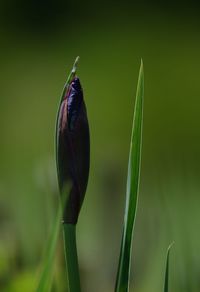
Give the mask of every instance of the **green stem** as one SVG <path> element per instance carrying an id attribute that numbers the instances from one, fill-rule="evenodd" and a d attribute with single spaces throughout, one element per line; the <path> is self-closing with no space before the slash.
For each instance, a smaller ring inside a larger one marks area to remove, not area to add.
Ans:
<path id="1" fill-rule="evenodd" d="M 79 292 L 81 291 L 80 282 L 77 251 L 76 240 L 76 225 L 70 224 L 63 224 L 64 246 L 65 244 L 65 256 L 67 273 L 68 287 L 68 292 Z"/>

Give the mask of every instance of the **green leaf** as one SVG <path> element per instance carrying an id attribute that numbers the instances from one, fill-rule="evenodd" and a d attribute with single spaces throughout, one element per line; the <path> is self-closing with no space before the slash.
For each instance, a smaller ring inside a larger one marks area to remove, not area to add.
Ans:
<path id="1" fill-rule="evenodd" d="M 169 257 L 171 248 L 174 243 L 173 243 L 168 247 L 167 254 L 166 264 L 165 275 L 165 279 L 164 288 L 164 292 L 168 292 L 169 278 Z"/>
<path id="2" fill-rule="evenodd" d="M 138 192 L 139 184 L 140 168 L 141 152 L 142 132 L 143 110 L 144 86 L 144 81 L 143 64 L 141 60 L 136 96 L 133 120 L 132 132 L 129 157 L 128 168 L 127 186 L 126 195 L 126 204 L 124 222 L 119 262 L 118 266 L 118 270 L 115 288 L 115 292 L 124 292 L 129 291 L 130 262 L 131 256 L 132 237 L 134 224 L 136 213 Z"/>
<path id="3" fill-rule="evenodd" d="M 44 257 L 42 265 L 42 270 L 38 286 L 36 290 L 36 292 L 46 292 L 50 291 L 52 282 L 52 278 L 54 261 L 59 233 L 61 225 L 63 213 L 63 209 L 68 198 L 70 186 L 70 184 L 69 184 L 67 185 L 66 185 L 65 189 L 62 195 L 62 199 L 59 203 L 59 205 L 57 213 L 48 242 L 47 241 L 47 246 Z"/>
<path id="4" fill-rule="evenodd" d="M 59 208 L 57 214 L 57 216 L 52 229 L 51 235 L 49 239 L 45 255 L 43 265 L 43 269 L 40 278 L 37 290 L 35 291 L 40 292 L 46 292 L 50 291 L 51 286 L 52 282 L 52 276 L 53 266 L 56 249 L 59 232 L 61 223 L 62 213 L 62 209 L 61 204 L 59 204 Z"/>

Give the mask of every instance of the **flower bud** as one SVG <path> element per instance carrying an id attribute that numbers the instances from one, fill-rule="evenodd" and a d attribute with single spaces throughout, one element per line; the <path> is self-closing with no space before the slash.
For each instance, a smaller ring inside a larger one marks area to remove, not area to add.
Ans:
<path id="1" fill-rule="evenodd" d="M 72 71 L 70 79 L 65 87 L 58 112 L 56 132 L 57 131 L 56 143 L 57 159 L 58 182 L 61 195 L 66 191 L 69 193 L 67 196 L 66 202 L 64 208 L 63 219 L 64 223 L 76 224 L 77 222 L 82 203 L 85 195 L 88 180 L 89 170 L 90 148 L 89 133 L 89 129 L 86 108 L 83 97 L 83 93 L 80 82 L 78 77 L 75 76 L 75 72 Z"/>

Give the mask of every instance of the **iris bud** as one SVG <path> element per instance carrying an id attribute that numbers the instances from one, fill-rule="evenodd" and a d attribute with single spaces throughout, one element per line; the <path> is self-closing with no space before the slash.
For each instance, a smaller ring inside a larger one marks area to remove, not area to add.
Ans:
<path id="1" fill-rule="evenodd" d="M 66 190 L 68 193 L 64 208 L 63 217 L 63 223 L 76 224 L 77 222 L 82 203 L 84 198 L 87 186 L 89 171 L 90 149 L 89 128 L 85 103 L 83 96 L 83 91 L 78 77 L 76 77 L 74 67 L 67 83 L 64 89 L 59 108 L 58 113 L 56 131 L 57 132 L 56 137 L 57 166 L 59 189 L 62 196 Z"/>

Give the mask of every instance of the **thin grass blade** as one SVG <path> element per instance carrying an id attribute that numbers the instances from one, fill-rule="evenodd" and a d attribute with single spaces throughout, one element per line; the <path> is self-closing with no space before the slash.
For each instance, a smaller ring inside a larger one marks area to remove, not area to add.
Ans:
<path id="1" fill-rule="evenodd" d="M 166 264 L 165 273 L 165 277 L 164 288 L 164 292 L 168 292 L 169 291 L 168 286 L 169 288 L 169 259 L 171 247 L 172 247 L 174 243 L 173 243 L 168 247 L 167 254 Z"/>
<path id="2" fill-rule="evenodd" d="M 53 273 L 53 268 L 55 255 L 56 251 L 57 243 L 61 226 L 62 219 L 63 215 L 63 206 L 65 206 L 66 201 L 68 198 L 70 186 L 70 184 L 66 186 L 65 191 L 62 195 L 62 199 L 59 203 L 58 209 L 55 221 L 52 227 L 52 229 L 49 240 L 48 241 L 47 246 L 42 265 L 42 270 L 38 285 L 36 292 L 46 292 L 50 291 L 52 283 Z"/>
<path id="3" fill-rule="evenodd" d="M 115 288 L 115 292 L 125 292 L 129 291 L 130 262 L 131 256 L 132 237 L 135 218 L 136 214 L 139 183 L 140 169 L 141 151 L 142 133 L 143 111 L 144 87 L 144 81 L 143 64 L 141 60 L 141 63 L 137 87 L 133 121 L 131 140 L 129 157 L 128 168 L 127 186 L 126 195 L 126 204 L 124 222 L 119 262 L 118 266 L 118 270 Z"/>
<path id="4" fill-rule="evenodd" d="M 38 287 L 36 291 L 39 292 L 46 292 L 50 291 L 51 286 L 52 282 L 52 276 L 53 266 L 56 249 L 59 232 L 61 224 L 62 213 L 62 209 L 61 204 L 59 204 L 59 208 L 57 214 L 57 216 L 52 229 L 51 235 L 49 239 L 48 244 L 45 255 L 43 264 L 43 268 L 39 282 Z"/>

